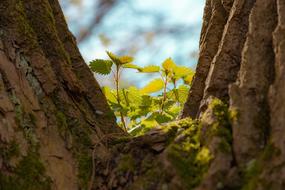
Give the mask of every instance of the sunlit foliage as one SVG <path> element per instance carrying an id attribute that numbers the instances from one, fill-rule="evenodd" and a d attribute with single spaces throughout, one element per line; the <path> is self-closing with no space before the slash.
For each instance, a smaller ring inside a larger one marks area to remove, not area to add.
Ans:
<path id="1" fill-rule="evenodd" d="M 111 89 L 110 87 L 106 86 L 102 88 L 103 91 L 111 108 L 114 112 L 118 119 L 118 124 L 126 131 L 134 135 L 138 135 L 143 133 L 151 128 L 163 123 L 175 120 L 179 117 L 183 105 L 186 101 L 190 84 L 194 73 L 191 69 L 186 67 L 177 65 L 170 57 L 163 62 L 161 67 L 152 65 L 141 67 L 133 63 L 133 58 L 129 56 L 119 56 L 107 51 L 107 55 L 111 58 L 108 60 L 97 59 L 90 62 L 90 67 L 92 71 L 98 74 L 105 75 L 112 73 L 115 83 L 115 89 Z M 151 73 L 156 74 L 159 76 L 152 80 L 146 85 L 140 89 L 134 86 L 131 86 L 127 88 L 120 88 L 120 83 L 121 71 L 124 69 L 131 69 L 137 72 L 138 74 L 143 73 Z"/>

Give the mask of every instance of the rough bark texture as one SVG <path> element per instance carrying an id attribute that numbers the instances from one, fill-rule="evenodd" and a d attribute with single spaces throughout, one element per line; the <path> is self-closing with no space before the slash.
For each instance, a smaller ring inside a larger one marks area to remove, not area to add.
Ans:
<path id="1" fill-rule="evenodd" d="M 221 1 L 211 0 L 207 0 L 204 12 L 203 25 L 201 33 L 200 42 L 200 50 L 197 68 L 196 69 L 196 73 L 192 83 L 187 103 L 185 105 L 183 113 L 183 117 L 190 116 L 195 118 L 199 109 L 200 103 L 203 97 L 206 79 L 210 68 L 211 63 L 218 50 L 219 45 L 227 19 L 228 15 L 227 9 L 224 8 Z"/>
<path id="2" fill-rule="evenodd" d="M 217 189 L 230 190 L 242 189 L 251 190 L 285 190 L 285 148 L 284 144 L 285 124 L 285 4 L 284 0 L 207 0 L 200 40 L 200 52 L 196 74 L 183 113 L 185 119 L 156 128 L 142 136 L 133 138 L 125 135 L 115 124 L 115 119 L 109 109 L 98 85 L 79 53 L 74 37 L 69 32 L 57 0 L 1 0 L 0 5 L 0 189 L 8 190 L 69 189 L 87 189 L 110 190 L 114 189 L 147 190 L 213 190 Z"/>
<path id="3" fill-rule="evenodd" d="M 237 161 L 241 164 L 245 164 L 256 156 L 264 147 L 268 137 L 270 117 L 269 114 L 269 106 L 267 96 L 270 84 L 272 84 L 274 75 L 274 51 L 272 47 L 272 31 L 276 28 L 277 22 L 276 3 L 273 1 L 263 0 L 265 1 L 257 1 L 255 6 L 252 10 L 247 40 L 244 46 L 238 80 L 235 84 L 231 85 L 230 91 L 231 103 L 232 108 L 240 114 L 233 124 L 234 146 Z"/>
<path id="4" fill-rule="evenodd" d="M 229 158 L 228 161 L 213 162 L 199 188 L 204 189 L 285 189 L 284 171 L 285 151 L 283 134 L 285 125 L 284 98 L 284 48 L 284 26 L 285 4 L 282 0 L 234 0 L 217 49 L 206 50 L 217 52 L 213 57 L 206 56 L 203 48 L 210 40 L 217 39 L 217 33 L 207 33 L 205 28 L 210 28 L 208 16 L 214 9 L 209 8 L 211 4 L 207 1 L 208 8 L 205 9 L 203 27 L 201 36 L 209 35 L 207 41 L 200 40 L 200 55 L 197 68 L 197 72 L 190 91 L 189 99 L 184 109 L 184 116 L 190 116 L 194 118 L 201 118 L 202 122 L 211 119 L 211 115 L 207 116 L 209 109 L 208 102 L 217 97 L 229 105 L 232 137 L 231 150 L 223 159 Z M 230 1 L 220 1 L 224 5 L 230 5 Z M 203 71 L 201 76 L 200 68 L 208 68 Z M 217 181 L 219 172 L 223 176 Z M 216 174 L 211 177 L 211 172 Z M 201 60 L 210 59 L 206 62 Z"/>
<path id="5" fill-rule="evenodd" d="M 94 142 L 107 134 L 120 132 L 115 123 L 115 119 L 108 108 L 103 94 L 88 67 L 84 62 L 79 52 L 74 38 L 68 30 L 61 10 L 57 0 L 1 0 L 0 5 L 0 173 L 0 189 L 85 189 L 89 180 L 92 163 L 91 154 Z"/>

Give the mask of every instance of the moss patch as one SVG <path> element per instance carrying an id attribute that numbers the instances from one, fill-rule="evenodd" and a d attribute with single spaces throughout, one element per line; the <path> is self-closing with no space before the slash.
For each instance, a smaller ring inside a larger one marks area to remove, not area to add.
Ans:
<path id="1" fill-rule="evenodd" d="M 40 158 L 37 152 L 30 149 L 27 155 L 27 156 L 23 157 L 16 167 L 12 169 L 13 175 L 5 175 L 2 173 L 0 173 L 0 189 L 3 190 L 39 190 L 39 189 L 43 190 L 47 190 L 51 189 L 51 179 L 45 175 L 45 168 L 43 164 L 41 163 Z"/>
<path id="2" fill-rule="evenodd" d="M 201 126 L 197 122 L 188 120 L 184 120 L 181 124 L 184 129 L 176 139 L 181 139 L 177 142 L 172 142 L 166 151 L 168 159 L 173 165 L 183 184 L 185 189 L 192 189 L 198 185 L 201 182 L 203 175 L 208 169 L 209 164 L 212 158 L 211 154 L 207 147 L 202 146 L 200 143 L 200 138 L 201 132 L 200 134 Z"/>
<path id="3" fill-rule="evenodd" d="M 79 154 L 77 155 L 78 167 L 78 176 L 80 184 L 82 188 L 82 189 L 86 189 L 88 184 L 88 182 L 90 178 L 92 170 L 92 157 L 87 154 Z"/>
<path id="4" fill-rule="evenodd" d="M 280 156 L 280 150 L 276 148 L 273 144 L 269 143 L 265 147 L 263 152 L 260 154 L 258 158 L 253 160 L 249 162 L 243 172 L 243 176 L 242 176 L 244 181 L 243 185 L 242 190 L 254 190 L 256 189 L 258 184 L 261 184 L 263 187 L 263 189 L 272 189 L 271 184 L 266 181 L 266 179 L 261 179 L 260 176 L 261 172 L 262 174 L 263 169 L 266 164 L 271 158 Z"/>
<path id="5" fill-rule="evenodd" d="M 84 189 L 87 188 L 88 182 L 89 181 L 92 169 L 92 162 L 91 149 L 93 145 L 91 140 L 89 136 L 90 132 L 90 129 L 84 126 L 80 123 L 78 119 L 72 118 L 69 117 L 64 114 L 64 112 L 58 111 L 56 114 L 56 118 L 59 132 L 61 136 L 65 141 L 69 141 L 70 137 L 72 141 L 70 147 L 72 150 L 73 154 L 77 161 L 78 167 L 78 175 L 80 187 Z"/>
<path id="6" fill-rule="evenodd" d="M 134 172 L 135 170 L 135 161 L 133 157 L 131 156 L 133 155 L 128 154 L 127 155 L 123 155 L 119 160 L 118 167 L 117 166 L 118 171 L 123 172 L 128 172 L 126 171 Z"/>
<path id="7" fill-rule="evenodd" d="M 12 141 L 12 142 L 6 145 L 2 144 L 0 146 L 0 156 L 3 160 L 5 162 L 9 161 L 10 159 L 14 157 L 18 157 L 19 155 L 19 145 L 16 141 Z"/>
<path id="8" fill-rule="evenodd" d="M 28 22 L 27 21 L 27 17 L 25 12 L 25 8 L 23 3 L 21 0 L 17 2 L 15 12 L 13 13 L 17 24 L 18 24 L 18 27 L 17 27 L 19 35 L 21 35 L 22 40 L 23 39 L 27 39 L 28 42 L 29 40 L 29 47 L 33 47 L 31 48 L 37 47 L 37 43 L 35 37 L 34 39 L 35 34 L 32 28 Z M 24 37 L 26 38 L 23 38 Z"/>
<path id="9" fill-rule="evenodd" d="M 228 105 L 224 103 L 220 100 L 216 98 L 212 100 L 212 101 L 209 105 L 209 107 L 212 112 L 213 118 L 214 116 L 214 121 L 207 130 L 206 133 L 206 139 L 210 139 L 215 136 L 218 137 L 221 141 L 219 145 L 220 151 L 226 153 L 230 153 L 232 149 L 232 140 L 233 142 L 232 135 L 231 121 L 235 116 L 232 115 L 237 115 L 237 113 L 233 114 L 228 108 Z"/>

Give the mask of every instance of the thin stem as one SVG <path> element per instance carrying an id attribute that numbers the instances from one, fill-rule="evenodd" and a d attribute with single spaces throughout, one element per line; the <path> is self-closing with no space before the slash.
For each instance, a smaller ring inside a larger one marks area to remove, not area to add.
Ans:
<path id="1" fill-rule="evenodd" d="M 120 107 L 122 107 L 120 98 L 119 93 L 119 82 L 120 78 L 119 74 L 120 68 L 117 64 L 116 66 L 116 70 L 115 79 L 116 91 L 117 101 Z M 123 113 L 122 111 L 119 111 L 121 119 L 122 125 L 123 123 L 123 127 L 125 131 L 126 133 L 127 131 L 127 129 Z"/>
<path id="2" fill-rule="evenodd" d="M 177 85 L 175 79 L 173 82 L 174 86 L 174 90 L 173 88 L 176 100 L 180 106 L 179 98 L 179 94 L 177 90 Z"/>
<path id="3" fill-rule="evenodd" d="M 164 105 L 167 98 L 167 92 L 168 78 L 166 73 L 165 79 L 165 81 L 163 77 L 164 84 L 163 95 L 163 97 L 161 107 L 161 113 L 163 113 L 164 109 Z"/>

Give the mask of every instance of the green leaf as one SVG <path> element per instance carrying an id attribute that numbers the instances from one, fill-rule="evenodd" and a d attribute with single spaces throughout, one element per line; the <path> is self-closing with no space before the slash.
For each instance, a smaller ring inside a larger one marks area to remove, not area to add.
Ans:
<path id="1" fill-rule="evenodd" d="M 128 97 L 132 105 L 135 106 L 140 105 L 142 102 L 142 95 L 139 89 L 134 86 L 131 86 L 127 89 L 128 93 Z"/>
<path id="2" fill-rule="evenodd" d="M 129 100 L 128 93 L 126 89 L 120 89 L 119 91 L 119 95 L 120 99 L 121 103 L 120 101 L 121 104 L 126 106 L 129 107 L 129 102 L 130 104 Z"/>
<path id="3" fill-rule="evenodd" d="M 176 103 L 176 101 L 169 99 L 170 100 L 166 100 L 164 103 L 164 109 L 168 109 Z"/>
<path id="4" fill-rule="evenodd" d="M 184 104 L 187 100 L 189 92 L 189 87 L 185 85 L 180 85 L 178 88 L 179 102 L 179 103 Z"/>
<path id="5" fill-rule="evenodd" d="M 150 66 L 146 66 L 140 69 L 139 70 L 138 68 L 139 72 L 146 73 L 155 73 L 160 71 L 160 67 L 158 66 L 152 65 L 148 65 Z"/>
<path id="6" fill-rule="evenodd" d="M 141 100 L 139 107 L 138 105 L 137 113 L 141 115 L 141 116 L 145 116 L 151 112 L 155 109 L 153 103 L 153 97 L 152 97 L 149 95 L 143 95 L 142 98 L 142 102 Z"/>
<path id="7" fill-rule="evenodd" d="M 172 116 L 166 113 L 153 112 L 147 119 L 148 120 L 154 120 L 158 123 L 160 124 L 168 122 L 172 120 Z"/>
<path id="8" fill-rule="evenodd" d="M 111 71 L 112 63 L 113 65 L 112 61 L 99 59 L 98 59 L 91 61 L 89 67 L 90 65 L 91 70 L 96 73 L 100 74 L 105 75 L 109 74 Z"/>
<path id="9" fill-rule="evenodd" d="M 147 95 L 143 95 L 142 98 L 142 104 L 143 102 L 142 106 L 151 106 L 153 101 L 153 98 L 151 96 Z"/>
<path id="10" fill-rule="evenodd" d="M 138 70 L 142 68 L 134 64 L 130 63 L 125 63 L 127 64 L 123 64 L 122 67 L 124 68 L 137 69 Z"/>
<path id="11" fill-rule="evenodd" d="M 172 71 L 176 66 L 176 65 L 172 59 L 170 58 L 166 59 L 162 64 L 163 68 L 165 71 L 165 73 L 168 73 Z"/>
<path id="12" fill-rule="evenodd" d="M 114 54 L 112 52 L 106 51 L 107 54 L 112 61 L 117 65 L 121 65 L 125 64 L 130 63 L 134 60 L 134 58 L 130 56 L 121 56 L 121 57 Z"/>
<path id="13" fill-rule="evenodd" d="M 163 89 L 164 85 L 164 83 L 162 79 L 158 78 L 159 79 L 155 79 L 153 80 L 144 87 L 141 90 L 142 93 L 152 93 L 157 92 Z"/>
<path id="14" fill-rule="evenodd" d="M 173 119 L 171 115 L 164 113 L 160 114 L 157 114 L 155 120 L 160 124 L 168 122 L 172 120 Z"/>
<path id="15" fill-rule="evenodd" d="M 189 86 L 187 85 L 180 85 L 177 89 L 173 89 L 168 92 L 167 95 L 168 99 L 174 100 L 179 102 L 180 104 L 184 104 L 187 100 L 188 95 L 189 91 Z M 177 99 L 178 97 L 178 101 Z"/>
<path id="16" fill-rule="evenodd" d="M 181 111 L 182 107 L 180 106 L 174 105 L 167 110 L 165 110 L 166 113 L 170 115 L 174 118 L 177 118 L 179 115 Z"/>
<path id="17" fill-rule="evenodd" d="M 194 71 L 193 73 L 184 77 L 183 78 L 184 83 L 188 85 L 191 85 L 194 75 Z"/>
<path id="18" fill-rule="evenodd" d="M 151 118 L 147 118 L 143 120 L 142 119 L 141 125 L 144 125 L 145 128 L 150 128 L 158 126 L 159 124 L 157 121 Z"/>
<path id="19" fill-rule="evenodd" d="M 119 59 L 121 63 L 121 64 L 125 64 L 133 62 L 134 58 L 130 56 L 122 56 L 120 57 L 119 58 Z"/>
<path id="20" fill-rule="evenodd" d="M 183 66 L 176 66 L 173 70 L 173 78 L 177 80 L 181 78 L 186 77 L 192 75 L 193 77 L 194 72 L 193 70 L 187 67 Z"/>
<path id="21" fill-rule="evenodd" d="M 120 62 L 119 57 L 112 53 L 113 52 L 106 51 L 107 54 L 112 61 L 116 64 Z"/>
<path id="22" fill-rule="evenodd" d="M 102 91 L 104 94 L 106 98 L 109 103 L 117 103 L 116 95 L 114 94 L 110 88 L 111 87 L 104 86 L 106 87 L 102 87 Z"/>

